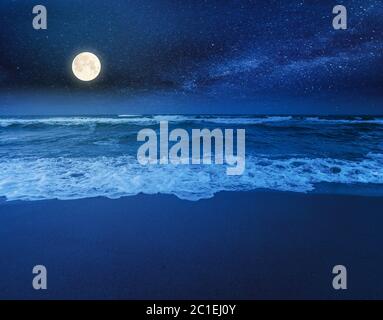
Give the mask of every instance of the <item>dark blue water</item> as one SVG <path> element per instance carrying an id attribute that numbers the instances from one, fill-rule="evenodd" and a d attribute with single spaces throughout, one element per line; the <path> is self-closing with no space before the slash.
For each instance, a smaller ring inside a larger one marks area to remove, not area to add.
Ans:
<path id="1" fill-rule="evenodd" d="M 146 115 L 142 116 L 127 115 L 123 116 L 45 117 L 0 117 L 0 196 L 10 200 L 72 199 L 100 196 L 115 198 L 143 193 L 150 194 L 173 194 L 183 199 L 196 200 L 212 197 L 219 191 L 244 191 L 262 189 L 302 192 L 336 192 L 340 190 L 358 194 L 371 193 L 383 195 L 383 118 L 375 117 L 243 116 L 222 116 Z M 141 166 L 137 160 L 137 150 L 142 143 L 137 142 L 137 132 L 145 127 L 159 131 L 159 121 L 169 121 L 169 129 L 182 128 L 189 132 L 193 129 L 246 129 L 246 169 L 241 176 L 227 176 L 226 165 L 161 165 Z"/>

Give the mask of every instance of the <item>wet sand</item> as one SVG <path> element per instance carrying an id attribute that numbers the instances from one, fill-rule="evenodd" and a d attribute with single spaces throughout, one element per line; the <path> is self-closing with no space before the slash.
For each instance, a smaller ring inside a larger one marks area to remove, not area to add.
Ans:
<path id="1" fill-rule="evenodd" d="M 192 202 L 165 195 L 142 195 L 114 200 L 103 198 L 64 201 L 0 202 L 0 299 L 44 299 L 275 299 L 332 299 L 383 298 L 383 197 L 369 197 L 268 192 L 221 192 L 211 199 Z M 48 291 L 35 291 L 32 287 L 32 267 L 40 263 L 48 268 Z M 332 287 L 332 267 L 343 263 L 348 269 L 348 291 L 335 291 Z"/>

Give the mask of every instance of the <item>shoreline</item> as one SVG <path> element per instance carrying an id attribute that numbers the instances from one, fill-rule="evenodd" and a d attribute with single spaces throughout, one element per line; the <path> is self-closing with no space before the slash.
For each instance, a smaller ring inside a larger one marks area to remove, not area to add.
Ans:
<path id="1" fill-rule="evenodd" d="M 383 255 L 380 248 L 383 238 L 381 231 L 383 198 L 343 195 L 309 194 L 258 190 L 253 192 L 219 192 L 215 197 L 195 202 L 185 201 L 169 195 L 140 195 L 113 200 L 104 198 L 69 200 L 20 201 L 2 202 L 0 206 L 0 248 L 1 266 L 0 299 L 246 299 L 370 299 L 383 298 L 381 275 L 383 268 Z M 341 292 L 332 289 L 332 266 L 343 263 L 349 269 L 349 289 Z M 48 270 L 48 291 L 42 292 L 33 290 L 31 286 L 33 265 L 44 264 Z"/>
<path id="2" fill-rule="evenodd" d="M 111 198 L 107 196 L 83 197 L 84 198 L 64 199 L 54 198 L 50 199 L 22 200 L 7 200 L 5 196 L 0 196 L 0 207 L 4 204 L 25 204 L 37 202 L 56 201 L 60 202 L 93 200 L 102 199 L 112 201 L 116 201 L 138 197 L 168 197 L 189 203 L 211 200 L 218 196 L 220 197 L 230 193 L 245 194 L 250 193 L 259 194 L 257 193 L 265 194 L 267 193 L 293 195 L 322 196 L 356 197 L 365 198 L 383 198 L 383 185 L 381 184 L 367 183 L 352 184 L 330 183 L 322 182 L 320 183 L 316 183 L 314 190 L 306 192 L 298 191 L 287 191 L 264 188 L 259 188 L 251 190 L 237 190 L 233 191 L 223 190 L 216 192 L 211 198 L 203 198 L 196 200 L 185 199 L 179 198 L 176 194 L 162 193 L 150 194 L 141 192 L 133 195 L 127 195 L 116 198 Z"/>

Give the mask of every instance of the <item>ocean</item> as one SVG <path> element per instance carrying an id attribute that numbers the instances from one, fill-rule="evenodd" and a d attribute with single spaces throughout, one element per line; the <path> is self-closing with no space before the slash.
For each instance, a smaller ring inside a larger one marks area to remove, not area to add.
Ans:
<path id="1" fill-rule="evenodd" d="M 41 200 L 58 199 L 63 200 L 102 197 L 113 199 L 140 194 L 167 194 L 174 195 L 181 199 L 193 201 L 210 198 L 220 191 L 245 191 L 262 190 L 289 191 L 303 193 L 340 193 L 383 196 L 383 117 L 363 117 L 359 116 L 335 117 L 303 116 L 205 115 L 120 115 L 116 116 L 35 117 L 0 117 L 0 197 L 6 200 Z M 137 142 L 137 132 L 145 127 L 158 131 L 160 121 L 169 121 L 169 129 L 182 128 L 188 131 L 205 128 L 246 129 L 246 168 L 242 176 L 227 176 L 225 165 L 159 165 L 141 166 L 137 160 L 137 151 L 142 142 Z"/>

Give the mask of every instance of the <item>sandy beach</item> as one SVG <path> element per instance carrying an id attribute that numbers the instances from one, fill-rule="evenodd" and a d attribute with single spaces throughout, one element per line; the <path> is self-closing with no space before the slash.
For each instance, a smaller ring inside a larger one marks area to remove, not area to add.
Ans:
<path id="1" fill-rule="evenodd" d="M 383 198 L 270 192 L 227 193 L 223 192 L 211 199 L 192 202 L 165 195 L 142 195 L 114 200 L 99 198 L 68 201 L 1 202 L 0 207 L 0 275 L 0 298 L 46 299 L 113 299 L 293 299 L 383 298 L 382 286 L 383 254 L 381 248 L 383 237 L 381 230 Z M 342 264 L 348 267 L 349 289 L 345 291 L 332 290 L 332 266 Z M 32 267 L 42 263 L 48 270 L 48 291 L 36 291 L 32 289 Z"/>

